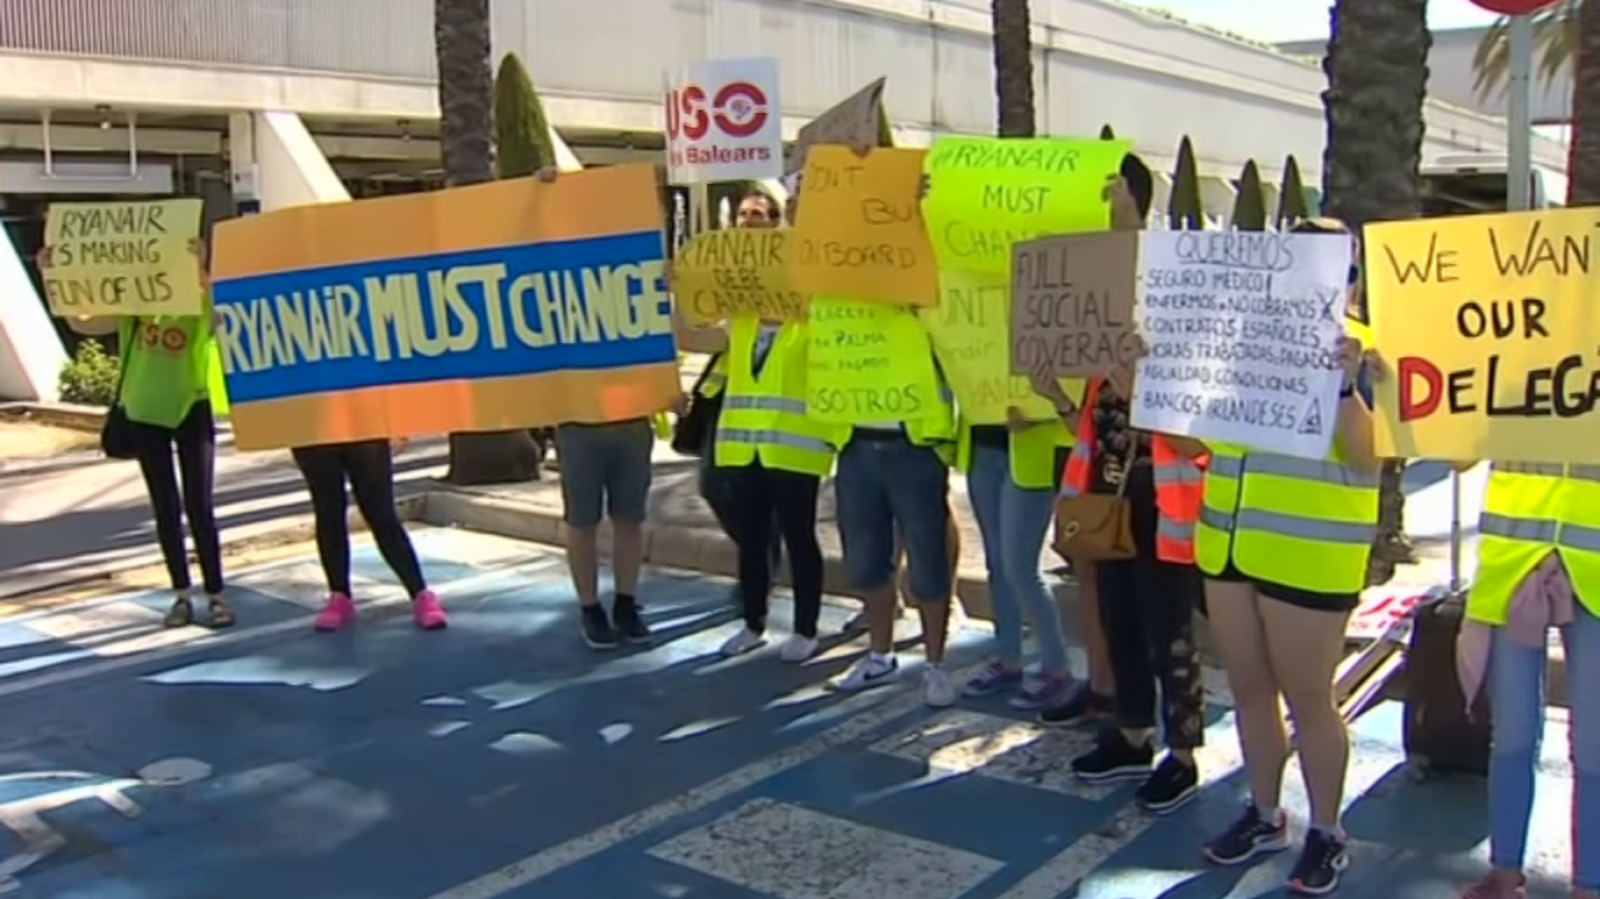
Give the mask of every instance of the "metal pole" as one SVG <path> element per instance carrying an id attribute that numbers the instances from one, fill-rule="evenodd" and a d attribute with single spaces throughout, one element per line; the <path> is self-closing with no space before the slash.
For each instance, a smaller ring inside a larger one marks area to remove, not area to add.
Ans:
<path id="1" fill-rule="evenodd" d="M 1512 15 L 1509 26 L 1508 129 L 1508 185 L 1507 208 L 1512 211 L 1528 210 L 1531 205 L 1531 79 L 1533 48 L 1532 15 Z"/>

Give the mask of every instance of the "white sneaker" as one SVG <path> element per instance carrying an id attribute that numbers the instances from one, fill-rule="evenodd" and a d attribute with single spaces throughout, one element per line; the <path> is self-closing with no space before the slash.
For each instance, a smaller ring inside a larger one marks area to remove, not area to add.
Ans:
<path id="1" fill-rule="evenodd" d="M 745 654 L 759 648 L 766 643 L 764 636 L 753 632 L 746 628 L 742 628 L 725 642 L 720 649 L 721 656 L 730 658 Z"/>
<path id="2" fill-rule="evenodd" d="M 850 671 L 847 675 L 831 684 L 834 689 L 844 692 L 857 692 L 890 684 L 897 680 L 899 673 L 898 660 L 892 655 L 880 655 L 870 653 Z"/>
<path id="3" fill-rule="evenodd" d="M 923 688 L 925 703 L 930 707 L 943 708 L 955 705 L 959 692 L 948 672 L 941 666 L 929 664 L 925 669 L 923 675 Z"/>
<path id="4" fill-rule="evenodd" d="M 799 634 L 792 634 L 782 645 L 780 649 L 780 657 L 784 662 L 793 663 L 803 662 L 815 655 L 819 647 L 819 641 L 815 638 L 809 638 Z"/>

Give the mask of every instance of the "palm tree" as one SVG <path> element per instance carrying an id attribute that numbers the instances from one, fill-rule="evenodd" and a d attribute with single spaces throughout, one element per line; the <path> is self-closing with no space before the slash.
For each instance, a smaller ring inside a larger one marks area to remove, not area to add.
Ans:
<path id="1" fill-rule="evenodd" d="M 463 186 L 491 180 L 494 176 L 492 133 L 493 97 L 491 75 L 490 0 L 434 0 L 435 36 L 440 105 L 442 113 L 440 142 L 447 186 Z M 539 457 L 532 437 L 526 429 L 500 432 L 458 433 L 450 435 L 448 482 L 464 485 L 519 482 L 537 479 Z"/>
<path id="2" fill-rule="evenodd" d="M 1569 190 L 1567 201 L 1569 205 L 1600 203 L 1600 0 L 1562 0 L 1533 14 L 1533 36 L 1537 63 L 1536 76 L 1548 83 L 1570 65 L 1574 80 L 1571 98 L 1571 135 L 1568 160 Z M 1478 47 L 1474 58 L 1477 91 L 1486 98 L 1504 87 L 1509 73 L 1509 19 L 1503 17 L 1487 30 Z"/>
<path id="3" fill-rule="evenodd" d="M 998 112 L 998 134 L 1002 137 L 1033 137 L 1036 133 L 1034 102 L 1031 32 L 1029 0 L 991 0 L 996 93 Z"/>
<path id="4" fill-rule="evenodd" d="M 1427 60 L 1432 41 L 1427 25 L 1427 0 L 1336 0 L 1330 18 L 1330 39 L 1323 67 L 1329 82 L 1323 96 L 1326 124 L 1324 161 L 1323 212 L 1347 223 L 1356 234 L 1367 222 L 1415 218 L 1421 215 L 1419 172 L 1424 131 L 1423 109 L 1426 97 Z M 1379 530 L 1368 581 L 1381 584 L 1392 577 L 1395 566 L 1414 557 L 1404 532 L 1403 462 L 1385 464 L 1381 481 Z"/>

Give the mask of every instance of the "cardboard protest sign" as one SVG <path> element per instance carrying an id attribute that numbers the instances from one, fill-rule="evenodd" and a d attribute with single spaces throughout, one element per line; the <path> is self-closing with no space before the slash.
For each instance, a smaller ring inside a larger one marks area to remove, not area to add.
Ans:
<path id="1" fill-rule="evenodd" d="M 811 149 L 801 184 L 800 203 L 805 212 L 795 228 L 798 245 L 794 258 L 795 286 L 804 293 L 838 295 L 899 305 L 928 306 L 937 302 L 937 269 L 918 205 L 924 151 L 880 148 L 861 158 L 848 148 L 821 144 Z"/>
<path id="2" fill-rule="evenodd" d="M 776 178 L 783 174 L 784 163 L 779 92 L 779 66 L 776 57 L 712 60 L 690 65 L 668 75 L 666 123 L 668 181 L 673 184 L 683 184 Z"/>
<path id="3" fill-rule="evenodd" d="M 199 262 L 189 245 L 199 237 L 203 202 L 197 198 L 172 200 L 117 203 L 55 203 L 48 208 L 45 239 L 46 259 L 43 276 L 50 312 L 63 316 L 148 316 L 201 314 L 203 304 Z"/>
<path id="4" fill-rule="evenodd" d="M 1594 210 L 1575 208 L 1372 224 L 1365 229 L 1365 272 L 1374 342 L 1390 375 L 1375 384 L 1376 440 L 1380 455 L 1466 460 L 1600 463 L 1600 444 L 1593 440 L 1592 415 L 1600 398 L 1600 360 L 1595 359 L 1595 335 L 1600 332 L 1600 306 L 1595 303 Z"/>
<path id="5" fill-rule="evenodd" d="M 1131 145 L 1127 140 L 987 138 L 944 136 L 936 138 L 923 166 L 930 182 L 923 204 L 923 216 L 940 268 L 995 273 L 1010 272 L 1013 244 L 1045 235 L 1108 230 L 1110 223 L 1109 205 L 1102 195 L 1108 179 L 1117 172 Z"/>
<path id="6" fill-rule="evenodd" d="M 877 146 L 886 124 L 883 107 L 883 94 L 887 78 L 880 77 L 853 95 L 827 110 L 800 129 L 798 133 L 784 170 L 785 176 L 802 170 L 809 164 L 808 151 L 813 145 L 830 144 Z"/>
<path id="7" fill-rule="evenodd" d="M 939 397 L 923 395 L 920 385 L 930 379 L 933 357 L 928 348 L 926 333 L 912 309 L 832 297 L 813 297 L 809 308 L 808 327 L 807 413 L 821 421 L 845 424 L 865 424 L 919 420 L 937 414 Z M 896 357 L 891 350 L 920 344 L 924 349 L 908 358 Z"/>
<path id="8" fill-rule="evenodd" d="M 672 290 L 684 320 L 693 325 L 711 324 L 742 314 L 777 321 L 805 319 L 807 296 L 794 290 L 790 259 L 795 243 L 792 229 L 766 228 L 735 228 L 705 232 L 690 240 L 678 253 L 672 268 Z"/>
<path id="9" fill-rule="evenodd" d="M 651 166 L 629 165 L 563 175 L 551 184 L 528 178 L 388 198 L 298 207 L 218 224 L 212 266 L 217 339 L 232 404 L 236 441 L 242 449 L 266 449 L 378 438 L 630 419 L 659 411 L 681 392 L 668 296 L 659 205 Z"/>
<path id="10" fill-rule="evenodd" d="M 1042 420 L 1056 416 L 1050 402 L 1035 394 L 1027 378 L 1013 375 L 1010 360 L 1010 306 L 1006 276 L 947 270 L 940 274 L 941 295 L 938 307 L 918 310 L 918 316 L 927 331 L 947 383 L 958 400 L 964 418 L 972 424 L 1003 424 L 1007 419 L 1007 408 L 1015 406 L 1029 419 Z"/>
<path id="11" fill-rule="evenodd" d="M 1242 232 L 1153 231 L 1140 235 L 1139 331 L 1150 352 L 1138 365 L 1130 422 L 1135 428 L 1247 445 L 1261 450 L 1314 459 L 1323 458 L 1331 445 L 1342 378 L 1336 351 L 1342 336 L 1352 241 L 1345 235 Z"/>
<path id="12" fill-rule="evenodd" d="M 1046 358 L 1058 376 L 1097 377 L 1136 360 L 1138 343 L 1134 323 L 1139 241 L 1137 232 L 1110 232 L 1097 234 L 1054 236 L 1015 244 L 1011 282 L 1010 371 L 1028 375 Z"/>

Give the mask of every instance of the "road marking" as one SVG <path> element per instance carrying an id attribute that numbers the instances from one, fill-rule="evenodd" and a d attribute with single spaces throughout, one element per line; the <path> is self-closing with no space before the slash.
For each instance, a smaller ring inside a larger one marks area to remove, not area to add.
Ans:
<path id="1" fill-rule="evenodd" d="M 1116 812 L 1108 823 L 1094 828 L 1005 892 L 999 899 L 1056 899 L 1074 889 L 1088 875 L 1161 821 L 1131 801 Z M 1231 712 L 1206 732 L 1207 745 L 1196 751 L 1196 760 L 1201 772 L 1200 790 L 1234 775 L 1242 766 L 1243 760 Z"/>
<path id="2" fill-rule="evenodd" d="M 707 824 L 677 835 L 647 850 L 651 856 L 759 894 L 784 899 L 812 899 L 819 896 L 917 897 L 921 899 L 957 899 L 1005 866 L 1003 861 L 765 798 L 754 799 Z"/>
<path id="3" fill-rule="evenodd" d="M 784 772 L 815 760 L 833 749 L 855 741 L 892 720 L 924 707 L 920 690 L 909 690 L 802 742 L 747 765 L 674 798 L 632 814 L 596 830 L 528 856 L 499 869 L 436 894 L 428 899 L 493 899 L 545 877 L 554 872 L 595 855 L 685 815 L 690 814 Z M 959 683 L 977 674 L 983 663 L 952 673 Z"/>

